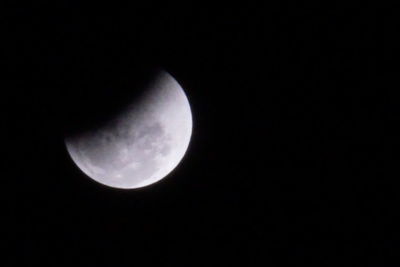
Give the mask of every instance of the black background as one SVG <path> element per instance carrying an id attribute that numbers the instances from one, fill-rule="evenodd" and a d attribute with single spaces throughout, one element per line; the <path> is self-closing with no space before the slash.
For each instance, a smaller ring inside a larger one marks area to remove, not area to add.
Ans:
<path id="1" fill-rule="evenodd" d="M 5 166 L 2 172 L 5 221 L 9 222 L 4 240 L 10 250 L 3 266 L 203 266 L 394 266 L 399 247 L 398 195 L 399 105 L 396 60 L 396 12 L 390 7 L 377 7 L 361 1 L 353 6 L 320 6 L 314 3 L 304 4 L 283 1 L 260 5 L 242 4 L 216 5 L 156 3 L 122 5 L 115 3 L 88 5 L 66 1 L 51 4 L 11 5 L 2 10 L 2 98 Z M 63 141 L 65 134 L 124 104 L 136 92 L 134 84 L 143 71 L 154 66 L 162 67 L 172 74 L 186 91 L 192 108 L 194 125 L 190 147 L 182 163 L 164 180 L 146 188 L 128 191 L 107 188 L 89 179 L 78 170 L 66 152 Z"/>

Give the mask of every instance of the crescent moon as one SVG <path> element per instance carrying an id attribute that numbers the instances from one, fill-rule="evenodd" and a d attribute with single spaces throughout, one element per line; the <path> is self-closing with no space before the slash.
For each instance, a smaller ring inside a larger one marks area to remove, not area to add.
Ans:
<path id="1" fill-rule="evenodd" d="M 77 135 L 66 137 L 65 144 L 68 152 L 74 162 L 87 176 L 100 183 L 110 187 L 126 189 L 141 188 L 157 182 L 166 176 L 177 166 L 184 156 L 188 148 L 192 132 L 192 116 L 189 102 L 182 88 L 174 78 L 167 72 L 161 70 L 147 88 L 145 93 L 137 102 L 133 103 L 117 116 L 98 129 L 84 132 Z"/>

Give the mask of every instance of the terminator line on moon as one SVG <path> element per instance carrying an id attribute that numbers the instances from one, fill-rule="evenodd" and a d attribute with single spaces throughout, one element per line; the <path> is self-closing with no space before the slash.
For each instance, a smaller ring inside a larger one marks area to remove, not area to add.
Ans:
<path id="1" fill-rule="evenodd" d="M 94 180 L 107 186 L 126 189 L 139 188 L 155 183 L 165 177 L 176 167 L 183 157 L 188 147 L 192 131 L 192 117 L 189 102 L 182 88 L 171 75 L 166 72 L 160 72 L 155 78 L 139 101 L 133 103 L 119 115 L 98 129 L 67 137 L 65 143 L 68 151 L 75 164 L 88 176 Z"/>

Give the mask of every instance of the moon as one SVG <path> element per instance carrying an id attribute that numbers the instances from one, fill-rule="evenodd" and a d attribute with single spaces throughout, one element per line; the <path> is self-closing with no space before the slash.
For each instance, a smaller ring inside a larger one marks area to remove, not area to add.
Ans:
<path id="1" fill-rule="evenodd" d="M 188 148 L 192 132 L 192 116 L 189 102 L 182 88 L 170 74 L 164 71 L 159 71 L 152 81 L 147 86 L 145 92 L 139 99 L 130 104 L 114 118 L 106 122 L 100 127 L 72 136 L 65 137 L 65 144 L 68 152 L 75 164 L 90 178 L 106 186 L 124 189 L 131 189 L 144 187 L 157 182 L 164 178 L 177 166 L 184 156 Z"/>

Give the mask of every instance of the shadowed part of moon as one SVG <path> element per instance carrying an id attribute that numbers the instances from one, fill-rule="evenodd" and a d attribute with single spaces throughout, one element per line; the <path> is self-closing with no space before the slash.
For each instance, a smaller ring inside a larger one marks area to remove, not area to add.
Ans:
<path id="1" fill-rule="evenodd" d="M 192 129 L 192 118 L 188 100 L 182 89 L 172 76 L 165 72 L 160 72 L 155 78 L 139 101 L 135 101 L 117 116 L 96 130 L 88 131 L 66 138 L 65 142 L 67 149 L 76 165 L 87 175 L 93 179 L 105 185 L 118 188 L 136 188 L 146 186 L 159 181 L 174 169 L 182 159 L 188 147 Z"/>

